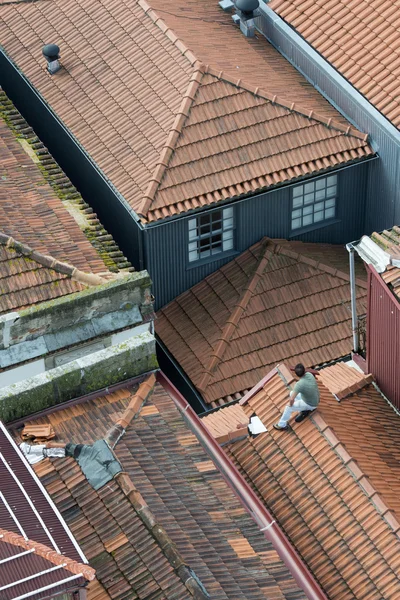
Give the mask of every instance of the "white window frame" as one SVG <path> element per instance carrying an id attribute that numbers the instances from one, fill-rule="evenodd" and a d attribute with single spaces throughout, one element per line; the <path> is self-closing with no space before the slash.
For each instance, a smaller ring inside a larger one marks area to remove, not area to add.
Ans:
<path id="1" fill-rule="evenodd" d="M 190 264 L 205 259 L 209 260 L 217 257 L 222 253 L 228 252 L 234 250 L 234 231 L 235 227 L 234 218 L 234 210 L 232 206 L 223 208 L 203 213 L 188 220 L 188 259 Z"/>
<path id="2" fill-rule="evenodd" d="M 338 174 L 328 175 L 328 176 L 308 181 L 292 188 L 291 232 L 303 229 L 309 227 L 317 227 L 335 218 L 337 214 L 338 184 Z"/>

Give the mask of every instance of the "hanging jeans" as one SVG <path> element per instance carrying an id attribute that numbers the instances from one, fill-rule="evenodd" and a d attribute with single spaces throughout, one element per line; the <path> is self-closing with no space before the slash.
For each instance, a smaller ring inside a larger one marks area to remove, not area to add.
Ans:
<path id="1" fill-rule="evenodd" d="M 310 411 L 314 411 L 317 407 L 308 405 L 302 398 L 301 392 L 295 396 L 296 397 L 292 406 L 287 405 L 284 410 L 281 418 L 278 424 L 281 427 L 286 427 L 287 424 L 291 416 L 294 412 Z"/>

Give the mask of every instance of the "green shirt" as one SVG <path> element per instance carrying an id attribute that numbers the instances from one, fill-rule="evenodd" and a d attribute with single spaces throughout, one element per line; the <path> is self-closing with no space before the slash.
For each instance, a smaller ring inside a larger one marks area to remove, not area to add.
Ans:
<path id="1" fill-rule="evenodd" d="M 307 372 L 304 376 L 301 377 L 299 381 L 295 384 L 294 389 L 295 394 L 301 393 L 303 401 L 307 404 L 313 407 L 317 407 L 319 403 L 320 399 L 320 395 L 316 379 L 314 377 L 312 374 Z"/>

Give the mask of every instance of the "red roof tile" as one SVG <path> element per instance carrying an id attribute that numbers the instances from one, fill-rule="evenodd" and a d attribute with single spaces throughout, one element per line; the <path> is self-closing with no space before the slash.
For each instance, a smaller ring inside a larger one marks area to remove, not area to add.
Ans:
<path id="1" fill-rule="evenodd" d="M 370 238 L 381 248 L 400 264 L 400 227 L 396 226 L 388 230 L 385 230 L 379 234 L 375 232 L 371 234 Z M 386 270 L 381 274 L 382 278 L 385 282 L 398 298 L 400 301 L 400 267 L 391 265 L 387 266 Z"/>
<path id="2" fill-rule="evenodd" d="M 373 377 L 371 374 L 367 375 L 349 366 L 345 363 L 338 363 L 336 364 L 325 368 L 319 371 L 319 379 L 330 392 L 340 400 L 360 390 L 373 381 Z"/>
<path id="3" fill-rule="evenodd" d="M 347 270 L 348 255 L 343 247 L 296 242 L 274 241 L 265 239 L 254 246 L 159 311 L 156 326 L 158 335 L 209 403 L 222 404 L 241 395 L 256 384 L 279 360 L 294 362 L 301 359 L 306 366 L 317 365 L 347 354 L 351 351 L 350 298 Z M 366 282 L 358 277 L 359 312 L 365 312 Z M 362 263 L 358 275 L 364 275 Z"/>
<path id="4" fill-rule="evenodd" d="M 223 39 L 224 55 L 234 52 L 229 61 L 223 61 L 218 47 L 212 52 L 206 38 L 210 36 L 209 25 L 203 22 L 204 11 L 214 14 L 216 7 L 209 2 L 201 4 L 201 17 L 197 19 L 199 4 L 190 3 L 190 18 L 196 18 L 196 34 L 162 5 L 158 15 L 144 0 L 126 5 L 85 0 L 55 0 L 48 18 L 42 0 L 33 4 L 1 7 L 1 15 L 5 23 L 3 41 L 5 49 L 133 208 L 149 222 L 232 197 L 252 193 L 277 184 L 367 158 L 373 154 L 364 135 L 350 127 L 263 38 L 252 41 L 244 39 L 227 15 L 218 9 L 217 29 Z M 56 35 L 61 51 L 63 69 L 50 79 L 41 54 L 42 41 Z M 257 58 L 257 75 L 251 64 Z M 195 55 L 190 49 L 194 42 Z"/>
<path id="5" fill-rule="evenodd" d="M 4 600 L 11 600 L 25 594 L 34 600 L 48 596 L 50 591 L 40 590 L 50 585 L 51 593 L 57 593 L 85 585 L 86 580 L 94 579 L 94 570 L 82 563 L 86 560 L 59 513 L 15 444 L 9 436 L 4 426 L 0 422 L 0 467 L 1 489 L 0 516 L 0 591 Z"/>
<path id="6" fill-rule="evenodd" d="M 398 128 L 400 124 L 400 106 L 398 93 L 398 77 L 400 70 L 400 52 L 398 40 L 398 31 L 400 24 L 399 4 L 390 0 L 382 0 L 373 4 L 368 0 L 358 0 L 351 2 L 344 0 L 317 3 L 306 0 L 271 0 L 269 6 L 286 21 L 329 62 L 390 121 Z"/>
<path id="7" fill-rule="evenodd" d="M 119 600 L 135 594 L 137 598 L 157 597 L 178 600 L 192 597 L 179 576 L 178 565 L 171 565 L 166 556 L 177 557 L 193 570 L 214 600 L 237 599 L 295 598 L 305 600 L 305 596 L 250 516 L 244 509 L 185 422 L 168 393 L 158 383 L 150 397 L 151 380 L 142 386 L 138 395 L 135 388 L 125 388 L 108 395 L 77 405 L 66 406 L 49 415 L 35 420 L 36 424 L 51 423 L 59 442 L 89 443 L 106 436 L 114 421 L 126 426 L 126 432 L 114 449 L 124 471 L 97 492 L 92 489 L 73 458 L 44 460 L 35 469 L 97 572 L 98 587 L 90 586 L 89 600 Z M 156 540 L 160 532 L 164 532 L 164 544 Z M 147 401 L 138 412 L 138 407 L 147 395 Z M 173 544 L 164 552 L 166 544 Z"/>
<path id="8" fill-rule="evenodd" d="M 249 416 L 255 411 L 267 428 L 267 433 L 225 446 L 225 450 L 273 514 L 331 600 L 372 600 L 376 598 L 396 599 L 400 583 L 400 539 L 395 533 L 400 527 L 396 518 L 386 505 L 389 492 L 388 482 L 395 487 L 397 465 L 393 470 L 388 459 L 378 459 L 381 452 L 388 451 L 389 445 L 396 453 L 398 445 L 396 437 L 383 435 L 383 428 L 375 427 L 382 410 L 385 422 L 394 436 L 398 418 L 371 384 L 341 403 L 320 383 L 321 403 L 312 417 L 300 424 L 293 423 L 289 432 L 277 432 L 272 427 L 289 399 L 289 390 L 280 365 L 263 388 L 250 398 L 243 408 Z M 229 414 L 230 408 L 220 410 Z"/>

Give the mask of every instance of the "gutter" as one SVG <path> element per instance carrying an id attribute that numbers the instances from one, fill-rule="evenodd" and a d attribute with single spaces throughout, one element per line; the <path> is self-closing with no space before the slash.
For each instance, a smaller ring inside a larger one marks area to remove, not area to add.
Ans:
<path id="1" fill-rule="evenodd" d="M 354 258 L 355 249 L 353 243 L 346 244 L 346 248 L 349 253 L 350 280 L 351 302 L 352 325 L 353 347 L 353 352 L 358 354 L 359 350 L 358 320 L 357 318 L 356 295 L 355 270 L 355 256 Z"/>
<path id="2" fill-rule="evenodd" d="M 157 379 L 171 397 L 187 421 L 190 427 L 219 470 L 230 487 L 239 498 L 243 505 L 255 521 L 266 539 L 271 543 L 284 563 L 288 568 L 298 585 L 305 593 L 309 600 L 329 600 L 296 551 L 265 506 L 247 484 L 235 466 L 208 431 L 194 411 L 183 397 L 164 374 L 160 371 L 157 375 Z"/>

